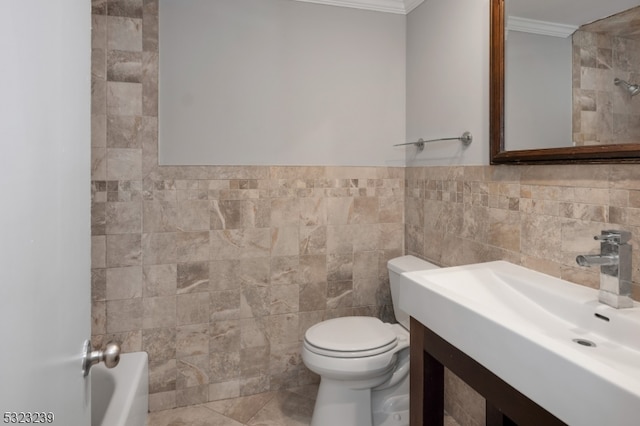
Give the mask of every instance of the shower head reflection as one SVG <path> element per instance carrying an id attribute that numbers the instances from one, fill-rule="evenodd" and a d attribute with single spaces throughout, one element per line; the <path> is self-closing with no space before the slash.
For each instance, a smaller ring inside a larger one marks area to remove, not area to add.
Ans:
<path id="1" fill-rule="evenodd" d="M 634 96 L 639 93 L 640 93 L 640 85 L 636 84 L 631 84 L 625 81 L 618 78 L 614 78 L 614 84 L 617 86 L 621 86 L 628 92 L 630 96 Z"/>

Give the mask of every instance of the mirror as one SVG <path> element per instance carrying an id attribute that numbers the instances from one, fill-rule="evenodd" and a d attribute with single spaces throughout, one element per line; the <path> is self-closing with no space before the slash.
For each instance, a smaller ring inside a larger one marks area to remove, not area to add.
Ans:
<path id="1" fill-rule="evenodd" d="M 624 46 L 626 38 L 640 46 L 640 28 L 637 23 L 640 18 L 640 1 L 636 0 L 536 0 L 490 0 L 490 164 L 532 164 L 640 162 L 640 96 L 632 95 L 635 83 L 640 83 L 640 58 L 624 58 L 624 66 L 617 66 L 622 56 L 603 42 L 630 51 L 640 51 Z M 526 50 L 527 43 L 537 46 L 553 44 L 554 53 L 544 50 Z M 636 22 L 634 29 L 621 25 L 622 17 Z M 586 46 L 584 39 L 592 39 L 600 45 Z M 614 83 L 615 77 L 628 83 Z M 553 66 L 550 58 L 559 58 Z M 523 69 L 529 74 L 517 74 Z"/>

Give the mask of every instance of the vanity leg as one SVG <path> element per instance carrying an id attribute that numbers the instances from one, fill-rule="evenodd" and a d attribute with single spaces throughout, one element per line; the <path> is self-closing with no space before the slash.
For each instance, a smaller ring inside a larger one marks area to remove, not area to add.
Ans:
<path id="1" fill-rule="evenodd" d="M 424 360 L 424 335 L 422 332 L 422 326 L 415 320 L 411 316 L 410 321 L 410 417 L 410 426 L 423 426 L 424 410 L 423 398 L 425 393 Z"/>
<path id="2" fill-rule="evenodd" d="M 444 423 L 444 366 L 425 351 L 424 355 L 425 373 L 424 415 L 424 425 L 429 426 L 442 426 Z"/>
<path id="3" fill-rule="evenodd" d="M 424 350 L 424 327 L 411 317 L 410 374 L 410 426 L 442 426 L 444 422 L 444 366 Z"/>

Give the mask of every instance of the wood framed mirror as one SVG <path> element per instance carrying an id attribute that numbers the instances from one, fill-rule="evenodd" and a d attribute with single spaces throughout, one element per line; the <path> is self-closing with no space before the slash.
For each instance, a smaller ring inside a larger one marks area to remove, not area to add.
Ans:
<path id="1" fill-rule="evenodd" d="M 505 73 L 506 56 L 508 35 L 512 34 L 507 28 L 507 23 L 511 26 L 512 17 L 508 16 L 504 0 L 490 0 L 490 164 L 557 164 L 580 163 L 640 163 L 640 138 L 626 131 L 624 143 L 617 143 L 615 139 L 602 137 L 603 143 L 599 143 L 600 136 L 586 137 L 576 131 L 576 118 L 569 118 L 570 122 L 566 124 L 566 146 L 550 147 L 543 148 L 534 146 L 514 149 L 509 148 L 513 139 L 525 134 L 506 131 L 505 126 L 510 124 L 507 118 L 509 114 L 520 114 L 533 123 L 533 116 L 526 106 L 511 104 L 507 105 L 506 81 L 508 77 Z M 591 66 L 600 73 L 605 72 L 606 78 L 600 78 L 610 91 L 607 107 L 613 118 L 613 109 L 618 103 L 618 108 L 629 106 L 628 110 L 636 109 L 640 111 L 640 97 L 634 98 L 621 87 L 614 85 L 614 77 L 624 79 L 640 78 L 640 70 L 626 69 L 616 70 L 614 64 L 616 56 L 615 51 L 612 59 L 602 61 L 594 57 Z M 576 78 L 580 84 L 580 76 L 585 74 L 584 69 L 575 69 L 576 60 L 579 68 L 585 64 L 586 49 L 575 48 L 574 32 L 565 43 L 569 43 L 571 58 L 567 59 L 572 82 L 566 92 L 575 102 Z M 567 111 L 567 116 L 572 117 L 584 110 L 588 110 L 586 117 L 595 119 L 597 114 L 592 110 L 595 106 L 583 107 L 570 104 L 571 111 Z M 640 17 L 640 3 L 636 0 L 614 0 L 621 1 L 624 13 L 629 12 L 631 6 Z M 529 139 L 534 139 L 539 136 L 537 130 L 547 127 L 544 120 L 525 133 Z M 626 123 L 631 123 L 640 130 L 640 112 L 636 118 L 625 117 Z M 606 9 L 601 16 L 605 18 L 614 15 Z M 507 7 L 511 8 L 512 3 L 527 1 L 525 0 L 509 0 Z M 555 8 L 561 1 L 547 2 Z M 576 29 L 586 31 L 585 26 L 575 25 Z M 614 126 L 610 125 L 608 129 L 611 135 Z M 638 105 L 631 108 L 631 102 Z M 584 9 L 579 6 L 574 11 Z M 640 45 L 640 38 L 636 42 Z M 545 139 L 545 135 L 538 138 Z M 594 94 L 599 92 L 591 90 Z"/>

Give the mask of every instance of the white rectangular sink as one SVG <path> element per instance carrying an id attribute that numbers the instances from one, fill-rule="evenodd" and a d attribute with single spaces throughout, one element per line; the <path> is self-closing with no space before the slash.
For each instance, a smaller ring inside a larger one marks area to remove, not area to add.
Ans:
<path id="1" fill-rule="evenodd" d="M 588 426 L 640 425 L 640 304 L 635 303 L 633 308 L 615 309 L 598 302 L 598 291 L 503 261 L 493 262 L 402 274 L 400 308 L 561 420 L 570 425 Z"/>

